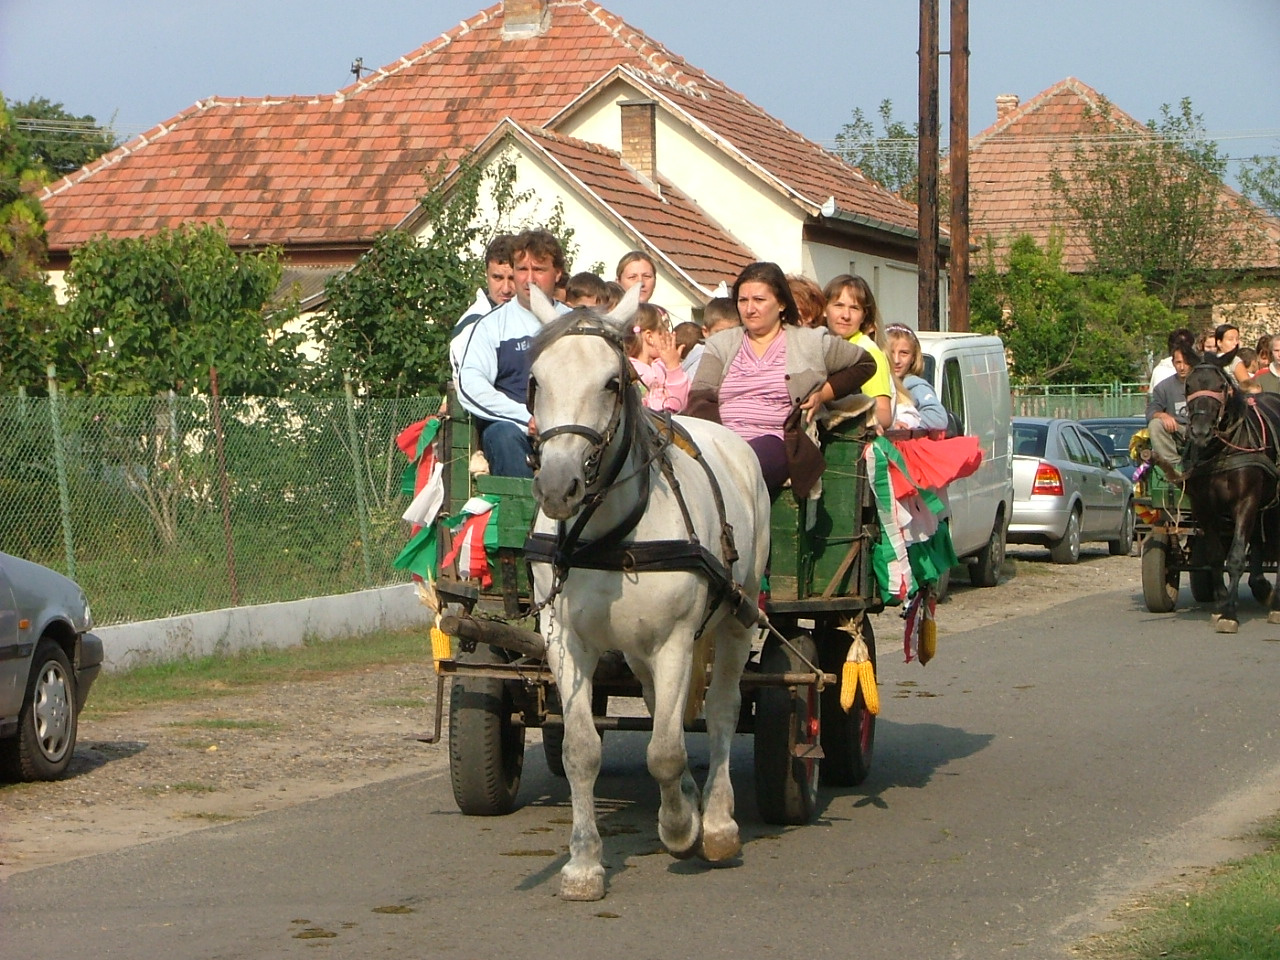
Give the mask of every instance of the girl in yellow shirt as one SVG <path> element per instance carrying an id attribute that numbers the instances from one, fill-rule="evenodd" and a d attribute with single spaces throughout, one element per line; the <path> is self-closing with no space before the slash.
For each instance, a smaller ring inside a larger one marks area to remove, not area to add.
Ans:
<path id="1" fill-rule="evenodd" d="M 866 350 L 875 361 L 876 373 L 862 386 L 862 392 L 876 399 L 876 423 L 881 432 L 891 426 L 893 418 L 893 387 L 888 358 L 876 339 L 879 317 L 874 296 L 867 282 L 859 276 L 845 274 L 833 278 L 824 288 L 826 325 L 832 334 L 844 338 Z"/>

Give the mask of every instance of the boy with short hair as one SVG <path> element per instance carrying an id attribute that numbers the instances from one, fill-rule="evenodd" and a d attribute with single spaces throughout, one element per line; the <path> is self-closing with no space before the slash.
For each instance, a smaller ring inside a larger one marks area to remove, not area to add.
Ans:
<path id="1" fill-rule="evenodd" d="M 703 330 L 698 324 L 691 321 L 686 321 L 676 325 L 673 331 L 676 347 L 681 358 L 681 368 L 691 377 L 696 370 L 703 351 Z"/>
<path id="2" fill-rule="evenodd" d="M 604 280 L 596 274 L 589 272 L 581 272 L 572 276 L 567 282 L 565 304 L 570 307 L 600 307 L 605 303 L 608 293 Z"/>
<path id="3" fill-rule="evenodd" d="M 734 303 L 729 297 L 717 297 L 709 301 L 704 309 L 702 326 L 705 337 L 709 337 L 720 331 L 741 325 L 741 321 Z"/>

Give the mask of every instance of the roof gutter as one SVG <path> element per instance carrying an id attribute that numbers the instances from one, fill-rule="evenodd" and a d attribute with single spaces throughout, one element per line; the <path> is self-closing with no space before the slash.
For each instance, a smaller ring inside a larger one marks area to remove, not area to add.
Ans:
<path id="1" fill-rule="evenodd" d="M 884 222 L 866 214 L 857 214 L 850 210 L 841 210 L 834 197 L 827 197 L 817 209 L 823 220 L 835 220 L 839 223 L 855 224 L 859 227 L 867 227 L 887 233 L 895 233 L 900 237 L 909 237 L 918 241 L 920 234 L 919 230 Z M 950 246 L 951 242 L 946 233 L 941 231 L 940 243 Z"/>

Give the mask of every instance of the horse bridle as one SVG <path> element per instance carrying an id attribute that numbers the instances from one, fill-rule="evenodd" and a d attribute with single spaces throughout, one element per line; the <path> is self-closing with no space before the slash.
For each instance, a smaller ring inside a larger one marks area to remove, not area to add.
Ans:
<path id="1" fill-rule="evenodd" d="M 1199 364 L 1214 370 L 1220 379 L 1222 390 L 1198 390 L 1186 396 L 1188 418 L 1191 414 L 1191 402 L 1196 399 L 1207 398 L 1217 402 L 1218 410 L 1214 422 L 1214 436 L 1229 449 L 1242 453 L 1259 453 L 1269 449 L 1267 419 L 1258 409 L 1252 397 L 1246 399 L 1244 414 L 1231 429 L 1223 426 L 1228 412 L 1228 401 L 1236 391 L 1225 370 L 1213 363 Z M 1257 422 L 1258 431 L 1256 435 L 1247 428 L 1250 410 Z M 1256 446 L 1241 446 L 1239 442 L 1242 430 L 1247 432 L 1246 442 L 1256 441 Z"/>
<path id="2" fill-rule="evenodd" d="M 1193 400 L 1201 398 L 1209 398 L 1215 400 L 1218 405 L 1218 411 L 1214 421 L 1215 427 L 1220 424 L 1226 412 L 1227 403 L 1232 387 L 1226 372 L 1221 367 L 1211 363 L 1199 364 L 1199 366 L 1212 369 L 1216 372 L 1220 379 L 1222 390 L 1198 390 L 1186 396 L 1187 410 L 1190 417 L 1190 405 Z"/>
<path id="3" fill-rule="evenodd" d="M 618 387 L 609 420 L 602 432 L 583 424 L 573 423 L 559 425 L 538 433 L 533 442 L 534 451 L 530 462 L 535 471 L 539 467 L 541 446 L 559 435 L 576 435 L 585 438 L 590 446 L 584 462 L 584 480 L 588 491 L 597 485 L 604 453 L 616 434 L 620 423 L 624 430 L 623 441 L 604 481 L 605 488 L 611 486 L 617 479 L 634 438 L 635 417 L 627 415 L 626 393 L 634 372 L 617 335 L 602 325 L 588 313 L 584 313 L 573 325 L 565 329 L 553 340 L 539 347 L 540 353 L 562 336 L 594 336 L 603 339 L 614 352 L 618 362 Z M 534 411 L 537 388 L 536 379 L 531 376 L 529 381 L 527 403 L 530 413 Z"/>

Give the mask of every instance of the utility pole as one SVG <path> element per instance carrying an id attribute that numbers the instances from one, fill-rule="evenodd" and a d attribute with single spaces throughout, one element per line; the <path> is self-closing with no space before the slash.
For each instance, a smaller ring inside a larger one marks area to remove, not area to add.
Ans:
<path id="1" fill-rule="evenodd" d="M 968 138 L 969 116 L 969 0 L 950 0 L 950 146 L 949 159 L 950 195 L 949 330 L 965 332 L 970 331 L 969 290 L 969 160 Z"/>
<path id="2" fill-rule="evenodd" d="M 939 47 L 938 0 L 920 0 L 918 179 L 919 183 L 918 214 L 918 329 L 924 331 L 939 330 L 939 232 Z M 949 158 L 950 201 L 949 220 L 950 247 L 949 268 L 949 330 L 969 331 L 969 285 L 968 68 L 969 0 L 950 0 L 950 49 L 949 118 L 950 147 Z"/>
<path id="3" fill-rule="evenodd" d="M 920 0 L 918 159 L 919 192 L 918 201 L 918 309 L 917 328 L 922 331 L 935 331 L 939 329 L 938 268 L 938 212 L 937 208 L 939 160 L 938 27 L 938 0 Z"/>

